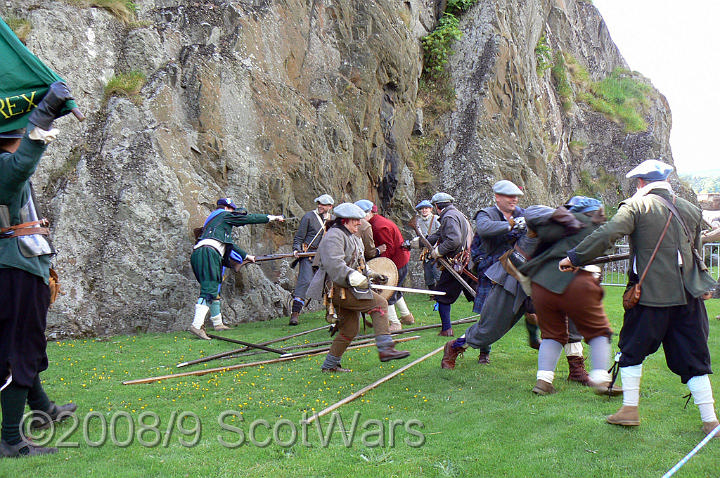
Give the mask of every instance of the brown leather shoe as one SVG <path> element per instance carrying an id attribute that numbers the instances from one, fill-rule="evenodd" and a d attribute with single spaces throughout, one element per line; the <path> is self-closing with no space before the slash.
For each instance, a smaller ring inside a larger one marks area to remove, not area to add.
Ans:
<path id="1" fill-rule="evenodd" d="M 402 331 L 402 325 L 399 323 L 394 323 L 390 322 L 389 325 L 389 333 L 399 332 Z"/>
<path id="2" fill-rule="evenodd" d="M 291 326 L 295 326 L 299 325 L 299 313 L 297 312 L 293 312 L 290 317 L 289 324 L 287 324 Z"/>
<path id="3" fill-rule="evenodd" d="M 638 406 L 627 406 L 623 405 L 615 414 L 606 417 L 606 421 L 611 424 L 619 425 L 624 426 L 638 426 L 640 423 L 638 410 Z"/>
<path id="4" fill-rule="evenodd" d="M 406 325 L 411 325 L 415 323 L 415 321 L 414 317 L 411 312 L 408 314 L 403 316 L 399 318 L 401 324 Z"/>
<path id="5" fill-rule="evenodd" d="M 189 328 L 189 331 L 196 336 L 201 339 L 206 340 L 211 340 L 211 339 L 205 332 L 202 328 L 198 329 L 191 325 Z"/>
<path id="6" fill-rule="evenodd" d="M 330 368 L 322 368 L 321 371 L 323 373 L 348 373 L 352 371 L 349 369 L 343 368 L 340 366 L 336 366 L 338 367 Z"/>
<path id="7" fill-rule="evenodd" d="M 440 331 L 438 335 L 441 336 L 446 337 L 450 337 L 454 336 L 452 328 L 448 328 L 450 329 L 442 330 Z"/>
<path id="8" fill-rule="evenodd" d="M 590 386 L 591 382 L 590 378 L 585 368 L 584 363 L 584 357 L 580 356 L 567 356 L 568 363 L 569 367 L 569 374 L 567 378 L 568 381 L 573 381 L 585 386 Z"/>
<path id="9" fill-rule="evenodd" d="M 589 386 L 593 388 L 595 394 L 599 395 L 603 395 L 616 396 L 622 395 L 623 391 L 621 387 L 614 385 L 610 391 L 608 389 L 610 382 L 605 382 L 597 383 L 590 381 Z"/>
<path id="10" fill-rule="evenodd" d="M 715 421 L 709 422 L 703 422 L 703 428 L 702 426 L 703 432 L 706 436 L 707 435 L 720 425 L 720 423 L 716 419 Z M 716 439 L 720 439 L 720 432 L 719 432 L 714 435 L 715 440 Z"/>
<path id="11" fill-rule="evenodd" d="M 386 362 L 391 360 L 404 359 L 410 355 L 410 351 L 399 351 L 395 349 L 393 344 L 393 346 L 379 351 L 379 358 L 381 362 Z"/>
<path id="12" fill-rule="evenodd" d="M 552 394 L 556 393 L 556 390 L 552 384 L 546 381 L 538 379 L 535 385 L 531 391 L 535 394 L 543 396 Z"/>
<path id="13" fill-rule="evenodd" d="M 215 331 L 221 331 L 230 330 L 230 327 L 226 326 L 227 325 L 220 323 L 222 324 L 220 324 L 216 326 L 214 325 L 213 327 Z"/>
<path id="14" fill-rule="evenodd" d="M 458 356 L 463 354 L 465 348 L 461 347 L 454 347 L 456 340 L 451 340 L 445 344 L 444 349 L 444 353 L 441 362 L 441 369 L 454 369 L 456 364 L 456 360 Z"/>
<path id="15" fill-rule="evenodd" d="M 490 362 L 490 357 L 489 353 L 481 352 L 480 351 L 478 358 L 478 364 L 489 364 Z"/>

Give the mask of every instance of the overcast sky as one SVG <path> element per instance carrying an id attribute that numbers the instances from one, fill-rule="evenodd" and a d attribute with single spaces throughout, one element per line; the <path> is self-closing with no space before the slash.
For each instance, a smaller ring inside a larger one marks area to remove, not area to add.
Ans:
<path id="1" fill-rule="evenodd" d="M 593 0 L 594 4 L 603 16 L 613 39 L 631 69 L 639 72 L 650 79 L 655 87 L 668 98 L 672 113 L 671 145 L 676 167 L 681 174 L 706 169 L 720 170 L 720 94 L 720 40 L 718 36 L 720 17 L 720 1 L 714 0 L 686 1 L 668 0 Z"/>

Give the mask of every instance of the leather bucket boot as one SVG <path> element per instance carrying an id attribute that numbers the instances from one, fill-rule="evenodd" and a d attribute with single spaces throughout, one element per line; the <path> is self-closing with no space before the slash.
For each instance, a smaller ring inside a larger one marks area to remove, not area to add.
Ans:
<path id="1" fill-rule="evenodd" d="M 638 426 L 640 423 L 638 410 L 638 406 L 629 406 L 623 405 L 615 414 L 611 415 L 606 418 L 607 422 L 611 424 L 626 426 Z"/>
<path id="2" fill-rule="evenodd" d="M 591 382 L 588 374 L 585 368 L 584 363 L 584 357 L 580 356 L 567 356 L 568 363 L 569 369 L 569 374 L 567 380 L 577 382 L 585 386 L 589 386 Z"/>
<path id="3" fill-rule="evenodd" d="M 384 362 L 392 360 L 403 359 L 410 355 L 410 351 L 399 351 L 395 349 L 394 344 L 387 347 L 379 350 L 379 358 L 381 362 Z"/>
<path id="4" fill-rule="evenodd" d="M 464 352 L 464 347 L 454 347 L 456 340 L 451 340 L 445 344 L 444 349 L 444 353 L 441 362 L 441 369 L 449 369 L 451 370 L 455 368 L 456 360 L 458 356 Z"/>

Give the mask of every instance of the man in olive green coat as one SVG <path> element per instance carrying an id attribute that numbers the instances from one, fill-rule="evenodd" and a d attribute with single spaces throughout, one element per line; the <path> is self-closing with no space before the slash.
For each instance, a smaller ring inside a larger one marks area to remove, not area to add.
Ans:
<path id="1" fill-rule="evenodd" d="M 639 303 L 625 312 L 619 343 L 621 354 L 619 364 L 623 387 L 623 407 L 616 413 L 606 418 L 609 423 L 626 426 L 636 426 L 640 423 L 638 410 L 640 381 L 644 359 L 663 345 L 668 367 L 686 383 L 700 412 L 704 432 L 708 433 L 718 425 L 713 396 L 708 374 L 712 373 L 707 341 L 709 326 L 705 306 L 701 296 L 713 286 L 714 281 L 694 255 L 693 248 L 701 248 L 702 211 L 689 202 L 676 196 L 666 180 L 673 167 L 657 160 L 647 160 L 629 172 L 625 177 L 637 180 L 637 193 L 621 203 L 617 213 L 611 220 L 577 245 L 559 265 L 562 270 L 569 270 L 587 263 L 604 252 L 607 246 L 626 234 L 630 239 L 630 260 L 629 285 L 636 283 L 647 265 L 671 213 L 661 198 L 673 204 L 676 210 L 643 283 Z"/>
<path id="2" fill-rule="evenodd" d="M 191 265 L 195 276 L 201 287 L 200 296 L 195 306 L 195 316 L 188 330 L 201 339 L 211 340 L 204 330 L 205 319 L 209 313 L 215 330 L 225 330 L 229 329 L 222 321 L 220 297 L 220 288 L 223 280 L 224 266 L 232 261 L 241 262 L 245 260 L 254 261 L 254 256 L 248 254 L 234 243 L 232 237 L 232 228 L 245 225 L 267 223 L 271 221 L 284 221 L 284 217 L 262 214 L 248 214 L 246 210 L 236 211 L 237 207 L 230 198 L 222 198 L 217 201 L 218 209 L 212 212 L 205 221 L 202 231 L 191 255 Z"/>

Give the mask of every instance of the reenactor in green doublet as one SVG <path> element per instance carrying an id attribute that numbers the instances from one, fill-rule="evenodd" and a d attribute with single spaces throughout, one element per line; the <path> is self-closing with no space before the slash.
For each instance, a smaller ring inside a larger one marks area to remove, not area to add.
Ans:
<path id="1" fill-rule="evenodd" d="M 0 133 L 0 383 L 2 410 L 2 430 L 0 434 L 0 458 L 55 453 L 59 449 L 36 445 L 21 434 L 20 426 L 27 403 L 33 413 L 30 428 L 48 428 L 55 421 L 71 416 L 77 408 L 76 404 L 57 405 L 48 399 L 38 374 L 48 368 L 45 331 L 51 296 L 49 287 L 50 263 L 55 252 L 48 239 L 49 231 L 47 221 L 38 218 L 29 178 L 34 174 L 48 143 L 55 139 L 59 131 L 53 127 L 53 121 L 60 116 L 65 103 L 73 98 L 64 82 L 52 83 L 48 92 L 28 117 L 28 133 L 16 130 Z"/>
<path id="2" fill-rule="evenodd" d="M 604 209 L 600 200 L 576 195 L 565 205 L 553 211 L 550 220 L 542 221 L 536 226 L 529 224 L 538 242 L 536 251 L 531 259 L 518 267 L 518 271 L 531 279 L 531 294 L 542 335 L 542 341 L 539 348 L 537 380 L 532 392 L 541 395 L 554 393 L 553 381 L 558 360 L 562 351 L 569 342 L 569 318 L 591 347 L 592 367 L 587 384 L 599 394 L 607 393 L 611 378 L 607 371 L 610 358 L 610 339 L 612 331 L 602 303 L 604 293 L 600 284 L 599 269 L 593 271 L 592 267 L 577 270 L 574 274 L 559 271 L 557 264 L 566 254 L 567 250 L 575 246 L 606 221 Z M 616 387 L 611 390 L 612 394 L 619 395 L 622 391 Z"/>
<path id="3" fill-rule="evenodd" d="M 637 180 L 637 193 L 623 201 L 614 217 L 568 252 L 567 257 L 560 262 L 559 267 L 567 270 L 586 264 L 603 253 L 607 247 L 626 234 L 630 240 L 630 254 L 629 287 L 634 286 L 647 269 L 638 303 L 625 311 L 619 342 L 621 353 L 619 364 L 623 388 L 623 407 L 616 413 L 606 418 L 609 423 L 626 426 L 637 426 L 640 422 L 638 410 L 640 382 L 643 360 L 663 346 L 667 365 L 688 387 L 700 412 L 704 432 L 708 433 L 718 425 L 713 396 L 708 374 L 712 373 L 709 349 L 707 344 L 709 325 L 705 306 L 701 297 L 715 284 L 696 254 L 701 245 L 702 214 L 700 209 L 673 193 L 671 185 L 666 179 L 674 167 L 657 160 L 647 160 L 629 172 L 625 177 Z"/>
<path id="4" fill-rule="evenodd" d="M 233 242 L 232 235 L 232 228 L 252 224 L 261 224 L 273 221 L 284 221 L 283 215 L 277 216 L 262 214 L 249 214 L 245 211 L 236 211 L 237 207 L 230 198 L 222 198 L 217 201 L 218 209 L 212 212 L 206 220 L 191 256 L 191 265 L 196 278 L 200 284 L 201 288 L 200 296 L 195 306 L 195 316 L 188 330 L 201 339 L 210 340 L 204 330 L 205 319 L 209 313 L 215 330 L 226 330 L 229 328 L 222 322 L 220 292 L 225 266 L 233 262 L 254 261 L 254 256 L 248 254 Z"/>

